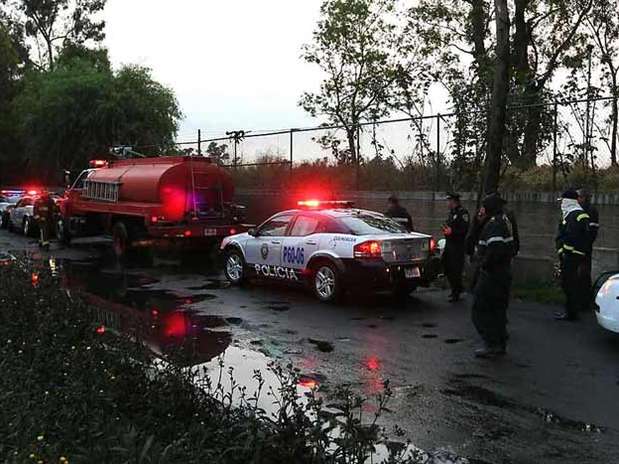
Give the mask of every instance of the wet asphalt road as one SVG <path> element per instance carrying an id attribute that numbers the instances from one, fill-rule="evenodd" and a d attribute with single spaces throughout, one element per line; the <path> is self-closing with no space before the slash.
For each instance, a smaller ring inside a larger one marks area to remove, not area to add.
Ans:
<path id="1" fill-rule="evenodd" d="M 553 307 L 517 301 L 509 307 L 510 331 L 509 355 L 495 361 L 473 359 L 472 352 L 479 342 L 470 320 L 470 298 L 459 304 L 447 304 L 445 291 L 437 289 L 421 290 L 403 304 L 385 295 L 364 296 L 359 288 L 341 305 L 324 305 L 302 290 L 260 283 L 244 288 L 228 288 L 216 270 L 196 264 L 187 265 L 171 258 L 156 259 L 154 266 L 120 269 L 100 248 L 85 246 L 60 249 L 56 244 L 49 253 L 40 253 L 33 241 L 0 230 L 0 251 L 25 252 L 56 267 L 69 287 L 81 290 L 100 306 L 112 308 L 116 320 L 126 312 L 189 313 L 193 327 L 202 326 L 210 338 L 200 341 L 204 360 L 240 347 L 247 352 L 262 352 L 261 359 L 291 362 L 309 378 L 331 391 L 334 385 L 344 383 L 369 396 L 381 391 L 384 380 L 388 379 L 395 393 L 381 422 L 388 427 L 398 424 L 415 444 L 425 449 L 447 448 L 462 456 L 490 463 L 619 463 L 619 336 L 601 330 L 590 313 L 580 323 L 559 323 L 552 320 Z M 251 368 L 251 356 L 238 358 L 239 370 Z M 158 345 L 167 334 L 151 334 L 151 344 Z"/>

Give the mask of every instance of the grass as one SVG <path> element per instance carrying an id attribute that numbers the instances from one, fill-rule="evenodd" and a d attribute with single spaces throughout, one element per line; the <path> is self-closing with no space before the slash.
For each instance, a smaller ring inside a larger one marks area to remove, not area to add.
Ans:
<path id="1" fill-rule="evenodd" d="M 564 304 L 564 294 L 557 284 L 553 282 L 548 282 L 546 283 L 535 283 L 521 284 L 513 287 L 513 298 L 528 301 L 536 302 L 541 304 L 560 305 Z"/>

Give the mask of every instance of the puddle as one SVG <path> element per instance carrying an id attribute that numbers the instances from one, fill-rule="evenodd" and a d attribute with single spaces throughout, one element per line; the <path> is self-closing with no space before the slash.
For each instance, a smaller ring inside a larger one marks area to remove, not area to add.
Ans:
<path id="1" fill-rule="evenodd" d="M 563 417 L 549 410 L 545 409 L 518 403 L 507 397 L 491 390 L 479 386 L 468 384 L 457 380 L 448 387 L 440 391 L 446 395 L 459 397 L 465 400 L 484 405 L 505 409 L 528 412 L 537 416 L 546 423 L 555 425 L 562 428 L 574 431 L 588 433 L 602 433 L 606 430 L 598 425 L 577 421 Z M 473 374 L 461 374 L 458 378 L 464 378 L 463 376 L 468 375 L 470 379 Z"/>
<path id="2" fill-rule="evenodd" d="M 272 311 L 282 312 L 290 310 L 290 305 L 288 304 L 270 304 L 266 307 L 269 309 L 274 310 Z"/>
<path id="3" fill-rule="evenodd" d="M 446 339 L 443 341 L 447 344 L 456 344 L 461 342 L 465 340 L 461 339 L 455 338 L 449 338 L 451 339 Z"/>
<path id="4" fill-rule="evenodd" d="M 367 327 L 371 329 L 374 329 L 378 327 L 376 324 L 368 324 Z"/>
<path id="5" fill-rule="evenodd" d="M 437 327 L 437 325 L 436 323 L 432 323 L 426 322 L 428 323 L 423 323 L 422 322 L 421 327 L 426 328 L 433 328 Z"/>
<path id="6" fill-rule="evenodd" d="M 438 338 L 438 335 L 434 334 L 424 334 L 423 333 L 422 338 L 427 339 L 431 339 Z"/>
<path id="7" fill-rule="evenodd" d="M 206 284 L 200 286 L 186 287 L 190 290 L 198 291 L 203 290 L 213 290 L 224 289 L 230 287 L 230 283 L 224 280 L 209 279 Z"/>
<path id="8" fill-rule="evenodd" d="M 236 317 L 228 317 L 224 320 L 228 323 L 232 325 L 238 325 L 242 324 L 243 320 L 242 318 Z"/>
<path id="9" fill-rule="evenodd" d="M 310 338 L 309 337 L 308 342 L 314 345 L 318 351 L 319 351 L 327 353 L 334 351 L 334 347 L 332 343 L 325 341 Z"/>

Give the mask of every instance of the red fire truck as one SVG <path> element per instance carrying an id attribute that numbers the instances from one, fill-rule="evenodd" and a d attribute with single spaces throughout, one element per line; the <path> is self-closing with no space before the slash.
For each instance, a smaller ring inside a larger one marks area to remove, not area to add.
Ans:
<path id="1" fill-rule="evenodd" d="M 210 162 L 208 158 L 185 156 L 124 159 L 110 161 L 94 160 L 90 162 L 91 168 L 82 172 L 67 191 L 59 206 L 60 212 L 57 222 L 56 232 L 59 239 L 68 244 L 72 238 L 106 235 L 112 237 L 114 252 L 120 258 L 125 256 L 129 250 L 160 245 L 180 245 L 184 247 L 209 249 L 224 237 L 247 229 L 242 224 L 243 208 L 233 203 L 234 187 L 229 173 L 224 169 Z"/>

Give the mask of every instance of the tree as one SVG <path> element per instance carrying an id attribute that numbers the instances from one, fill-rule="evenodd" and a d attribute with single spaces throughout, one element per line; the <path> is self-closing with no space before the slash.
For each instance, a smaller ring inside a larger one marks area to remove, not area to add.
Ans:
<path id="1" fill-rule="evenodd" d="M 107 0 L 9 0 L 9 4 L 12 10 L 14 20 L 23 24 L 26 35 L 35 41 L 37 49 L 37 58 L 34 62 L 42 69 L 53 69 L 57 51 L 63 48 L 68 44 L 85 44 L 89 41 L 100 42 L 104 39 L 104 21 L 96 18 L 97 14 L 103 11 Z"/>
<path id="2" fill-rule="evenodd" d="M 31 162 L 40 167 L 41 174 L 55 175 L 63 169 L 80 169 L 94 156 L 107 153 L 111 145 L 148 146 L 165 147 L 173 142 L 181 115 L 173 91 L 152 80 L 149 69 L 133 66 L 124 67 L 115 73 L 103 64 L 110 61 L 99 53 L 67 57 L 60 53 L 55 69 L 47 72 L 30 71 L 25 77 L 24 89 L 15 101 L 16 113 L 19 117 L 20 134 Z"/>
<path id="3" fill-rule="evenodd" d="M 491 104 L 489 113 L 488 146 L 485 168 L 484 191 L 488 193 L 497 191 L 499 186 L 501 162 L 503 151 L 503 144 L 505 133 L 506 111 L 509 88 L 510 48 L 510 19 L 507 0 L 495 0 L 496 44 L 496 58 L 494 66 L 494 77 Z"/>
<path id="4" fill-rule="evenodd" d="M 319 66 L 326 76 L 317 93 L 305 92 L 298 104 L 313 116 L 325 116 L 330 123 L 343 126 L 345 131 L 352 162 L 358 162 L 357 133 L 361 120 L 375 120 L 388 114 L 392 91 L 397 78 L 402 72 L 409 73 L 411 69 L 410 60 L 398 55 L 398 36 L 396 22 L 395 0 L 325 0 L 321 7 L 321 18 L 313 35 L 313 43 L 304 46 L 303 59 Z"/>
<path id="5" fill-rule="evenodd" d="M 610 141 L 610 157 L 612 166 L 617 166 L 617 149 L 619 113 L 619 18 L 617 13 L 619 6 L 617 0 L 607 0 L 601 2 L 597 2 L 593 5 L 591 13 L 586 20 L 589 32 L 597 49 L 600 61 L 603 67 L 602 76 L 604 82 L 608 85 L 612 97 L 611 106 L 610 124 L 611 128 L 609 137 Z"/>

